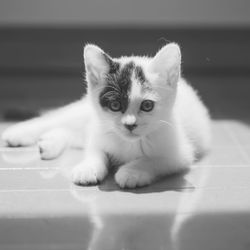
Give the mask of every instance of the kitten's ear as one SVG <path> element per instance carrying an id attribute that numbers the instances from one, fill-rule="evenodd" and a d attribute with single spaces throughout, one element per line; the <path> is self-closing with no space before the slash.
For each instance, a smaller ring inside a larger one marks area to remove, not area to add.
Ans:
<path id="1" fill-rule="evenodd" d="M 161 48 L 152 60 L 150 64 L 150 70 L 155 73 L 156 73 L 161 77 L 167 80 L 165 82 L 171 86 L 175 86 L 176 85 L 178 81 L 180 76 L 181 60 L 181 54 L 180 49 L 178 45 L 174 43 L 170 43 Z"/>
<path id="2" fill-rule="evenodd" d="M 92 44 L 89 44 L 84 47 L 84 56 L 85 68 L 88 80 L 90 82 L 93 84 L 98 84 L 109 71 L 112 63 L 113 62 L 110 56 L 105 53 L 102 49 L 97 46 Z"/>

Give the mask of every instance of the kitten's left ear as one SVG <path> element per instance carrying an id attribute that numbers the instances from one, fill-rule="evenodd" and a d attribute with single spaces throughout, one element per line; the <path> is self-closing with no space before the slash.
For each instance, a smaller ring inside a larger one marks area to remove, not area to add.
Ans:
<path id="1" fill-rule="evenodd" d="M 161 48 L 152 60 L 150 64 L 149 69 L 153 72 L 157 74 L 164 79 L 166 79 L 166 83 L 170 85 L 170 86 L 174 86 L 176 85 L 178 81 L 180 76 L 181 60 L 181 54 L 180 49 L 178 45 L 174 43 L 170 43 Z"/>
<path id="2" fill-rule="evenodd" d="M 97 46 L 92 44 L 89 44 L 84 47 L 84 58 L 86 73 L 88 80 L 88 82 L 95 85 L 101 82 L 103 78 L 106 74 L 110 72 L 110 70 L 114 63 L 110 56 L 105 53 L 102 49 Z"/>

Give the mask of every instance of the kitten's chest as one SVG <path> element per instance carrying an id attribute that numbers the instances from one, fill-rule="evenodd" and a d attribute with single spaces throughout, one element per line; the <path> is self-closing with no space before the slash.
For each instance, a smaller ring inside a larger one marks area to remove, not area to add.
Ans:
<path id="1" fill-rule="evenodd" d="M 116 160 L 123 163 L 133 160 L 142 156 L 142 153 L 139 141 L 127 141 L 121 139 L 121 138 L 114 136 L 112 136 L 108 138 L 106 136 L 105 140 L 104 138 L 105 144 L 103 144 L 103 150 L 111 156 Z"/>
<path id="2" fill-rule="evenodd" d="M 155 157 L 164 155 L 165 150 L 164 149 L 166 145 L 163 143 L 161 143 L 161 140 L 157 138 L 144 138 L 139 140 L 133 141 L 122 140 L 121 138 L 114 136 L 110 136 L 112 137 L 107 137 L 102 141 L 106 142 L 103 145 L 103 150 L 111 156 L 116 160 L 122 163 L 125 163 L 136 159 L 142 157 Z"/>

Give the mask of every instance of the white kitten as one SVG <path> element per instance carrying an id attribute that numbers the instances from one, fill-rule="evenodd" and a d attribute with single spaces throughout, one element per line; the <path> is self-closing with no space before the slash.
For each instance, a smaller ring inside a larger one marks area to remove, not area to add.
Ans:
<path id="1" fill-rule="evenodd" d="M 114 165 L 120 166 L 115 175 L 116 182 L 123 188 L 132 188 L 149 184 L 157 178 L 164 175 L 177 172 L 190 167 L 198 155 L 202 155 L 208 150 L 210 142 L 210 118 L 207 110 L 193 89 L 180 77 L 181 63 L 181 53 L 178 45 L 171 43 L 163 47 L 153 58 L 145 57 L 130 57 L 112 58 L 95 45 L 86 45 L 84 51 L 84 57 L 88 87 L 87 95 L 81 100 L 61 109 L 49 113 L 41 117 L 15 125 L 4 132 L 2 138 L 11 146 L 26 146 L 38 142 L 42 159 L 52 159 L 61 154 L 67 146 L 84 147 L 83 159 L 73 170 L 72 178 L 75 183 L 84 185 L 96 183 L 103 180 L 108 172 L 109 166 Z"/>

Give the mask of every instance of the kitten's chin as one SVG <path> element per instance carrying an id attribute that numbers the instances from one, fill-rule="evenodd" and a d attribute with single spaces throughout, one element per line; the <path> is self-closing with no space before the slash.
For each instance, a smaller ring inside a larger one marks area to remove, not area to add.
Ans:
<path id="1" fill-rule="evenodd" d="M 139 140 L 141 136 L 135 133 L 131 132 L 123 132 L 118 134 L 124 139 L 128 141 L 134 141 Z"/>
<path id="2" fill-rule="evenodd" d="M 133 140 L 131 141 L 139 140 L 140 139 L 140 135 L 134 134 L 135 133 L 130 133 L 125 136 L 127 140 L 131 140 L 129 141 Z"/>

